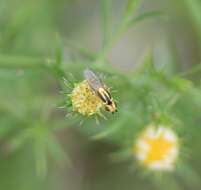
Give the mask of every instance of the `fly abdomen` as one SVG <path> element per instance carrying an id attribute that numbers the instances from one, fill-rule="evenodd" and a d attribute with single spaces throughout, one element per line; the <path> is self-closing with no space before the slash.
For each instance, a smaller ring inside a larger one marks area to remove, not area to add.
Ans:
<path id="1" fill-rule="evenodd" d="M 99 88 L 97 92 L 99 97 L 100 97 L 103 102 L 109 105 L 112 103 L 111 98 L 109 97 L 111 97 L 109 93 L 104 89 L 103 88 Z"/>

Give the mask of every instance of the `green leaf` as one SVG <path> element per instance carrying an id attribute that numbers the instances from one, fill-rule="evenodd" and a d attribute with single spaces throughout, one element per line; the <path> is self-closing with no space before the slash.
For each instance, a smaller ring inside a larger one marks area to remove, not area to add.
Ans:
<path id="1" fill-rule="evenodd" d="M 133 17 L 134 13 L 137 8 L 139 3 L 140 3 L 140 0 L 128 0 L 127 6 L 124 19 L 126 21 L 124 22 L 129 22 L 132 17 Z"/>
<path id="2" fill-rule="evenodd" d="M 32 131 L 29 129 L 24 129 L 23 131 L 18 134 L 12 139 L 11 139 L 10 143 L 11 149 L 15 151 L 22 147 L 25 143 L 29 139 L 32 137 Z"/>
<path id="3" fill-rule="evenodd" d="M 44 178 L 46 176 L 47 172 L 47 160 L 46 149 L 46 145 L 44 143 L 38 142 L 35 141 L 34 144 L 35 155 L 36 169 L 37 175 L 42 178 Z"/>
<path id="4" fill-rule="evenodd" d="M 32 57 L 16 55 L 9 55 L 1 54 L 0 57 L 0 68 L 7 69 L 17 69 L 21 68 L 26 69 L 44 68 L 47 63 L 47 59 L 36 57 Z"/>
<path id="5" fill-rule="evenodd" d="M 189 9 L 190 15 L 192 17 L 192 21 L 193 21 L 197 30 L 197 32 L 199 36 L 200 41 L 201 43 L 201 23 L 200 25 L 201 21 L 201 1 L 199 0 L 184 0 L 184 4 L 185 3 L 187 8 Z"/>
<path id="6" fill-rule="evenodd" d="M 55 54 L 56 64 L 60 67 L 62 62 L 63 56 L 63 45 L 60 37 L 57 33 L 56 37 L 57 41 L 57 45 Z"/>
<path id="7" fill-rule="evenodd" d="M 68 157 L 64 151 L 61 146 L 58 142 L 56 138 L 52 135 L 49 135 L 48 139 L 47 140 L 47 149 L 50 154 L 52 158 L 60 164 L 61 162 L 61 164 L 65 162 L 67 162 L 68 165 L 70 162 L 69 158 Z"/>
<path id="8" fill-rule="evenodd" d="M 103 34 L 103 42 L 102 46 L 104 47 L 106 43 L 107 45 L 108 40 L 110 37 L 110 18 L 111 4 L 111 0 L 105 0 L 101 1 L 101 3 L 102 7 L 101 5 L 102 18 Z"/>
<path id="9" fill-rule="evenodd" d="M 145 20 L 159 17 L 164 16 L 164 13 L 161 11 L 149 11 L 151 12 L 146 12 L 138 16 L 133 18 L 133 19 L 130 20 L 129 25 L 132 26 L 130 25 L 135 25 L 135 24 Z"/>
<path id="10" fill-rule="evenodd" d="M 120 128 L 121 128 L 126 121 L 126 119 L 119 119 L 110 126 L 107 126 L 109 127 L 96 135 L 91 138 L 94 140 L 96 140 L 104 138 L 114 133 Z"/>
<path id="11" fill-rule="evenodd" d="M 75 43 L 75 42 L 70 41 L 72 40 L 65 40 L 65 45 L 71 49 L 72 49 L 78 53 L 79 54 L 80 54 L 86 58 L 92 61 L 97 57 L 97 54 L 86 48 L 81 46 L 80 45 Z"/>
<path id="12" fill-rule="evenodd" d="M 198 64 L 194 66 L 190 69 L 189 69 L 186 71 L 180 73 L 181 76 L 186 76 L 195 74 L 201 72 L 201 63 Z"/>
<path id="13" fill-rule="evenodd" d="M 150 73 L 155 70 L 155 69 L 153 61 L 153 55 L 152 50 L 148 49 L 148 50 L 145 55 L 142 64 L 140 64 L 138 68 L 133 72 L 131 74 L 133 78 L 137 78 L 148 73 Z"/>

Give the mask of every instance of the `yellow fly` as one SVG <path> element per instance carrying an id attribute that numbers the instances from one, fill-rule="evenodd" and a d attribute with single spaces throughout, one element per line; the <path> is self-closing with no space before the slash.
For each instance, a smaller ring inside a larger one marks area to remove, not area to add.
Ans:
<path id="1" fill-rule="evenodd" d="M 92 70 L 88 69 L 87 69 L 85 70 L 84 71 L 84 76 L 88 83 L 91 88 L 100 99 L 104 102 L 105 106 L 105 110 L 112 113 L 117 112 L 117 108 L 115 103 L 110 93 L 108 88 L 107 87 L 97 76 Z"/>

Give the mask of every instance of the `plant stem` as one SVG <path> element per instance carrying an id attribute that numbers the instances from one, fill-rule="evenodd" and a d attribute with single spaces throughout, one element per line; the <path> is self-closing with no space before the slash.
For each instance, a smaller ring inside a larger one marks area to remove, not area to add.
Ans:
<path id="1" fill-rule="evenodd" d="M 126 32 L 128 28 L 126 24 L 125 23 L 121 23 L 121 24 L 114 35 L 111 37 L 102 49 L 100 53 L 96 59 L 94 63 L 95 64 L 103 64 L 103 63 L 106 58 L 107 54 L 110 50 L 112 47 L 121 36 L 124 32 Z"/>
<path id="2" fill-rule="evenodd" d="M 104 61 L 106 58 L 107 53 L 109 52 L 111 48 L 122 35 L 123 34 L 127 31 L 130 25 L 130 23 L 132 16 L 133 15 L 135 10 L 136 10 L 137 6 L 140 1 L 141 0 L 130 0 L 129 2 L 128 0 L 127 8 L 124 16 L 122 20 L 121 20 L 119 25 L 113 35 L 109 35 L 109 40 L 108 38 L 104 40 L 108 40 L 106 41 L 108 42 L 104 41 L 104 45 L 105 44 L 102 49 L 102 50 L 98 56 L 95 61 L 95 64 L 100 64 L 100 65 L 104 64 Z M 107 27 L 107 31 L 104 32 L 109 32 Z M 105 33 L 104 35 L 106 35 Z"/>
<path id="3" fill-rule="evenodd" d="M 50 60 L 43 58 L 30 57 L 26 56 L 22 56 L 4 55 L 0 55 L 0 68 L 6 69 L 10 69 L 27 68 L 43 68 L 47 66 L 49 64 L 53 62 L 53 63 L 55 62 L 54 60 Z"/>

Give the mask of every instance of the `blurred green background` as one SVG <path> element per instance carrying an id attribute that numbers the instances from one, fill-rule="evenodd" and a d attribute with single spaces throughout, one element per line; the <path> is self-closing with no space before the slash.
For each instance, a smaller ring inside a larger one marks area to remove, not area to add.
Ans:
<path id="1" fill-rule="evenodd" d="M 93 120 L 84 122 L 83 126 L 79 126 L 79 121 L 65 117 L 66 111 L 58 108 L 63 99 L 60 79 L 54 73 L 47 69 L 48 63 L 61 55 L 57 51 L 62 51 L 62 63 L 66 73 L 72 73 L 81 80 L 82 72 L 86 60 L 80 54 L 80 47 L 97 53 L 101 47 L 101 43 L 103 31 L 101 17 L 101 1 L 95 0 L 0 0 L 0 190 L 47 190 L 91 190 L 112 189 L 116 190 L 125 189 L 171 189 L 175 190 L 186 189 L 201 189 L 201 181 L 200 124 L 200 100 L 201 94 L 199 89 L 200 83 L 200 73 L 197 66 L 201 63 L 201 0 L 171 0 L 167 1 L 161 0 L 144 0 L 140 2 L 139 6 L 134 14 L 139 15 L 145 12 L 155 10 L 163 12 L 163 16 L 149 19 L 140 22 L 134 27 L 129 29 L 110 50 L 107 56 L 112 64 L 111 68 L 126 75 L 127 71 L 135 70 L 143 61 L 148 49 L 152 49 L 154 62 L 156 68 L 165 70 L 171 76 L 181 72 L 191 72 L 194 67 L 196 72 L 187 77 L 197 85 L 188 95 L 184 94 L 183 102 L 179 102 L 176 112 L 189 126 L 179 129 L 180 133 L 187 139 L 184 145 L 188 149 L 184 154 L 188 162 L 179 174 L 168 175 L 158 181 L 152 180 L 152 176 L 137 173 L 127 161 L 113 162 L 108 155 L 119 150 L 121 146 L 117 136 L 112 139 L 95 141 L 90 139 L 90 135 L 105 128 L 101 126 L 97 126 Z M 118 25 L 127 1 L 112 0 L 109 14 L 110 24 L 114 27 Z M 126 101 L 131 101 L 132 95 L 138 93 L 133 88 L 129 96 L 129 83 L 126 87 L 123 81 L 119 86 L 112 78 L 108 80 L 117 90 L 121 91 L 119 110 Z M 109 115 L 109 121 L 103 121 L 103 125 L 118 125 L 113 120 L 124 116 L 118 115 L 112 119 Z M 146 123 L 145 118 L 141 117 L 142 121 L 136 121 L 136 125 Z M 126 124 L 122 119 L 122 125 L 134 125 L 129 119 Z M 130 119 L 136 113 L 128 110 Z M 135 98 L 133 105 L 138 104 L 140 98 Z M 197 98 L 194 103 L 190 101 L 193 95 Z M 129 133 L 130 129 L 125 127 L 125 131 Z M 180 173 L 189 173 L 185 177 Z M 138 97 L 142 94 L 147 92 L 139 92 Z M 146 80 L 142 76 L 139 81 Z M 136 89 L 140 89 L 140 84 Z"/>

